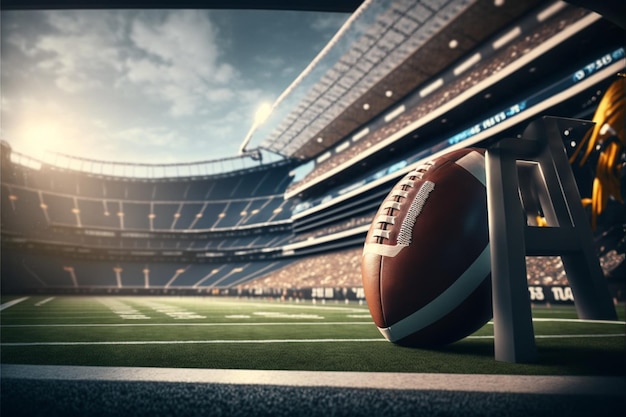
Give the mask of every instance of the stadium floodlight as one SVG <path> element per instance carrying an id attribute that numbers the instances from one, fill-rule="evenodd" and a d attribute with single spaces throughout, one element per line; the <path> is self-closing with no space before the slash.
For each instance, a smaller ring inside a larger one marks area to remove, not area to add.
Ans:
<path id="1" fill-rule="evenodd" d="M 307 76 L 308 76 L 317 65 L 338 42 L 346 31 L 350 28 L 353 23 L 369 5 L 374 0 L 365 0 L 353 14 L 347 19 L 339 30 L 328 43 L 299 75 L 281 94 L 272 104 L 267 106 L 268 110 L 263 110 L 259 109 L 255 115 L 255 119 L 252 126 L 245 137 L 239 149 L 239 154 L 243 156 L 247 154 L 246 148 L 256 130 L 262 123 L 256 123 L 262 114 L 264 123 L 271 114 L 282 102 L 302 81 Z"/>
<path id="2" fill-rule="evenodd" d="M 276 107 L 276 103 L 272 104 L 265 102 L 260 105 L 255 113 L 255 116 L 251 127 L 247 133 L 239 149 L 239 154 L 243 156 L 247 154 L 248 152 L 246 148 L 255 131 L 264 123 L 265 123 Z"/>
<path id="3" fill-rule="evenodd" d="M 272 105 L 266 102 L 265 102 L 260 105 L 255 114 L 254 123 L 254 125 L 258 127 L 259 126 L 263 124 L 269 117 L 272 113 L 273 109 Z"/>

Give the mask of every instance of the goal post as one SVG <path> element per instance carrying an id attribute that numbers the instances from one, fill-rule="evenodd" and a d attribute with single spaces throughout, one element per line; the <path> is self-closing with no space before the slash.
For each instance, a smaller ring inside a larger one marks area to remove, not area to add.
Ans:
<path id="1" fill-rule="evenodd" d="M 578 318 L 597 320 L 617 320 L 616 312 L 594 248 L 591 227 L 581 203 L 580 195 L 563 144 L 563 135 L 566 131 L 569 138 L 581 137 L 593 126 L 592 122 L 566 118 L 544 117 L 533 121 L 524 131 L 521 138 L 504 139 L 488 149 L 486 155 L 487 198 L 490 244 L 495 360 L 509 362 L 535 362 L 537 357 L 527 282 L 525 256 L 560 256 L 573 294 Z M 530 224 L 528 212 L 539 210 L 546 221 L 542 224 Z"/>

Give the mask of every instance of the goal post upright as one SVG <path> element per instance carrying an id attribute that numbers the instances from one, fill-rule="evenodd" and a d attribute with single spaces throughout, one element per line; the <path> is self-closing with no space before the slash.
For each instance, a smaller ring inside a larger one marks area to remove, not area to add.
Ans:
<path id="1" fill-rule="evenodd" d="M 509 362 L 535 362 L 537 358 L 527 281 L 525 256 L 560 256 L 574 297 L 578 318 L 601 320 L 617 320 L 617 315 L 593 245 L 591 228 L 581 202 L 580 195 L 563 145 L 562 132 L 567 131 L 572 138 L 583 135 L 594 123 L 585 121 L 552 117 L 543 117 L 532 122 L 518 139 L 504 139 L 486 151 L 487 196 L 490 246 L 495 360 Z M 525 209 L 530 203 L 540 207 L 546 222 L 546 228 L 528 224 Z M 519 175 L 524 175 L 524 186 L 520 187 Z"/>

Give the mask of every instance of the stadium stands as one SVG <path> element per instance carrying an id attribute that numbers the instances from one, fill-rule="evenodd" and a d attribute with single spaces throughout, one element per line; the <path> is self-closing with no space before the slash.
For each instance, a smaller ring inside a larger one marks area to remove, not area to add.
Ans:
<path id="1" fill-rule="evenodd" d="M 281 289 L 296 288 L 327 287 L 358 287 L 362 286 L 360 268 L 361 247 L 333 252 L 310 256 L 300 261 L 295 262 L 271 275 L 261 279 L 244 284 L 244 288 L 277 288 Z"/>
<path id="2" fill-rule="evenodd" d="M 305 178 L 289 187 L 287 192 L 288 198 L 302 193 L 318 183 L 333 177 L 335 173 L 356 165 L 376 150 L 387 149 L 401 140 L 412 142 L 413 152 L 447 138 L 442 133 L 450 131 L 453 120 L 459 126 L 471 124 L 471 118 L 480 117 L 486 106 L 483 102 L 476 106 L 458 106 L 457 110 L 463 109 L 461 115 L 464 119 L 452 115 L 453 105 L 459 102 L 459 96 L 471 88 L 474 96 L 481 97 L 487 90 L 492 106 L 497 82 L 503 84 L 501 77 L 492 76 L 503 71 L 506 67 L 515 65 L 527 59 L 525 51 L 531 51 L 558 35 L 562 35 L 563 28 L 570 26 L 584 18 L 589 13 L 581 9 L 567 8 L 551 20 L 539 24 L 533 17 L 529 17 L 518 26 L 520 31 L 515 40 L 496 50 L 489 44 L 484 45 L 479 53 L 484 58 L 469 69 L 459 73 L 456 67 L 451 68 L 441 75 L 440 80 L 446 80 L 445 87 L 428 94 L 422 89 L 415 90 L 396 103 L 394 108 L 403 110 L 394 114 L 394 109 L 383 113 L 369 124 L 365 135 L 354 135 L 345 149 L 340 146 L 336 147 L 331 158 L 320 160 Z M 515 85 L 519 86 L 528 82 L 528 78 L 519 72 L 514 72 L 509 75 L 516 78 Z M 441 121 L 434 118 L 436 114 L 445 115 L 446 125 L 442 130 Z M 426 125 L 434 120 L 436 125 L 428 130 Z M 364 132 L 363 125 L 355 132 Z M 555 49 L 545 53 L 556 53 Z M 410 134 L 407 140 L 407 127 Z M 490 54 L 490 59 L 484 59 Z M 537 73 L 540 80 L 542 75 Z"/>
<path id="3" fill-rule="evenodd" d="M 290 205 L 282 198 L 294 163 L 285 161 L 238 172 L 197 178 L 132 178 L 107 176 L 72 170 L 41 163 L 34 167 L 12 162 L 26 159 L 21 154 L 12 159 L 10 147 L 3 142 L 2 189 L 3 289 L 84 291 L 103 290 L 141 290 L 182 288 L 194 292 L 226 286 L 233 286 L 284 264 L 289 261 L 264 261 L 268 247 L 276 247 L 292 238 Z"/>
<path id="4" fill-rule="evenodd" d="M 2 142 L 2 291 L 153 293 L 285 294 L 286 289 L 321 288 L 360 288 L 361 243 L 377 207 L 398 177 L 425 158 L 449 148 L 472 145 L 486 146 L 501 138 L 519 133 L 530 119 L 545 112 L 570 117 L 590 116 L 598 93 L 608 85 L 608 72 L 625 54 L 612 26 L 586 10 L 560 3 L 535 9 L 533 1 L 516 10 L 501 9 L 486 28 L 458 27 L 479 8 L 493 8 L 493 2 L 478 1 L 472 6 L 426 11 L 438 17 L 430 22 L 419 22 L 406 1 L 383 10 L 373 6 L 372 25 L 341 53 L 263 148 L 303 159 L 290 159 L 227 172 L 188 176 L 117 175 L 68 167 L 81 164 L 67 156 L 68 166 L 49 164 L 12 153 L 7 143 Z M 568 285 L 559 258 L 528 258 L 529 285 Z M 554 69 L 561 56 L 580 43 L 602 45 L 579 52 L 567 64 Z M 474 30 L 481 32 L 456 49 L 441 39 Z M 292 169 L 309 159 L 315 166 L 301 181 L 293 182 Z M 622 255 L 614 252 L 602 261 L 607 272 L 624 263 Z M 316 134 L 332 130 L 338 136 L 332 142 L 315 140 Z M 379 97 L 363 116 L 362 98 Z M 446 53 L 436 60 L 430 35 Z M 403 89 L 387 95 L 383 80 Z M 129 172 L 155 168 L 125 165 Z M 102 161 L 87 161 L 96 166 L 115 165 Z M 349 294 L 362 299 L 357 289 Z"/>
<path id="5" fill-rule="evenodd" d="M 120 294 L 141 293 L 158 294 L 162 293 L 195 294 L 204 294 L 234 287 L 276 270 L 288 264 L 290 260 L 276 260 L 248 262 L 196 263 L 188 264 L 177 262 L 156 262 L 149 260 L 145 262 L 120 262 L 109 260 L 88 260 L 78 259 L 70 254 L 65 255 L 34 253 L 4 249 L 2 265 L 3 289 L 6 293 L 25 291 L 36 293 L 56 292 L 73 293 L 116 293 Z"/>
<path id="6" fill-rule="evenodd" d="M 304 96 L 291 112 L 265 141 L 264 147 L 287 156 L 307 159 L 321 154 L 323 148 L 337 143 L 410 91 L 423 83 L 460 57 L 471 48 L 492 34 L 511 20 L 532 8 L 538 2 L 532 1 L 516 4 L 505 2 L 493 7 L 492 1 L 464 2 L 428 2 L 406 1 L 370 5 L 359 10 L 361 24 L 352 25 L 342 41 L 352 43 L 347 49 L 331 48 L 329 59 L 323 59 L 313 73 L 320 79 Z M 482 25 L 475 25 L 475 16 L 481 16 Z M 447 46 L 452 39 L 457 40 L 454 47 Z"/>
<path id="7" fill-rule="evenodd" d="M 260 176 L 257 170 L 240 175 L 217 179 L 209 177 L 201 179 L 134 180 L 102 177 L 95 179 L 84 173 L 63 171 L 43 165 L 39 171 L 12 163 L 13 171 L 3 175 L 3 196 L 10 200 L 6 206 L 8 216 L 16 212 L 27 212 L 44 224 L 126 230 L 149 231 L 182 230 L 210 230 L 258 225 L 289 219 L 290 214 L 281 192 L 286 186 L 291 163 L 266 169 Z M 7 227 L 19 227 L 13 222 L 7 222 Z"/>

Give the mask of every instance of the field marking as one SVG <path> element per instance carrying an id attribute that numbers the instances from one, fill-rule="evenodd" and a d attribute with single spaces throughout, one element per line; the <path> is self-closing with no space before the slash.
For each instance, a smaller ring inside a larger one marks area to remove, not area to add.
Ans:
<path id="1" fill-rule="evenodd" d="M 619 334 L 601 334 L 579 335 L 574 335 L 576 336 L 568 335 L 535 335 L 535 338 L 542 339 L 547 339 L 570 338 L 594 338 L 617 337 L 626 337 L 625 333 Z"/>
<path id="2" fill-rule="evenodd" d="M 570 334 L 548 335 L 539 335 L 535 334 L 534 337 L 536 339 L 548 339 L 571 338 L 596 338 L 619 337 L 626 337 L 626 335 L 622 333 L 611 333 L 607 334 Z M 492 335 L 473 335 L 466 338 L 469 339 L 492 339 L 495 337 Z"/>
<path id="3" fill-rule="evenodd" d="M 30 297 L 24 297 L 22 298 L 21 298 L 6 302 L 6 303 L 0 305 L 0 311 L 2 311 L 19 303 L 24 301 L 28 299 Z"/>
<path id="4" fill-rule="evenodd" d="M 360 313 L 368 311 L 366 306 L 344 307 L 346 306 L 336 306 L 332 304 L 303 304 L 291 304 L 279 302 L 269 301 L 265 303 L 256 301 L 252 302 L 246 299 L 230 299 L 226 298 L 221 300 L 211 300 L 211 305 L 220 304 L 228 304 L 228 305 L 245 303 L 246 306 L 258 306 L 266 309 L 271 307 L 283 308 L 308 309 L 335 310 Z"/>
<path id="5" fill-rule="evenodd" d="M 316 339 L 228 339 L 202 340 L 164 340 L 108 341 L 46 342 L 12 342 L 0 343 L 2 347 L 55 346 L 88 346 L 111 345 L 171 345 L 194 344 L 277 344 L 300 343 L 354 343 L 385 342 L 389 343 L 386 339 L 382 338 L 364 338 L 360 339 L 352 338 L 340 339 L 336 338 Z M 596 338 L 625 337 L 625 334 L 593 334 L 581 335 L 578 334 L 574 335 L 536 335 L 535 338 L 544 339 L 585 338 Z M 484 336 L 469 336 L 465 339 L 493 339 L 494 335 L 486 335 Z"/>
<path id="6" fill-rule="evenodd" d="M 17 342 L 1 343 L 0 346 L 6 347 L 45 346 L 87 346 L 110 345 L 169 345 L 192 344 L 266 344 L 289 343 L 335 343 L 358 342 L 388 342 L 383 338 L 359 339 L 342 339 L 331 338 L 327 339 L 243 339 L 239 340 L 235 339 L 229 340 L 220 339 L 212 340 L 174 340 L 170 341 L 164 340 L 136 341 L 123 341 L 67 342 Z"/>
<path id="7" fill-rule="evenodd" d="M 125 320 L 148 320 L 152 318 L 142 313 L 138 310 L 131 306 L 116 299 L 100 298 L 102 297 L 96 299 L 103 305 L 109 309 L 112 313 Z"/>
<path id="8" fill-rule="evenodd" d="M 65 324 L 61 323 L 47 324 L 6 324 L 0 325 L 0 328 L 35 327 L 137 327 L 160 326 L 204 326 L 208 327 L 219 326 L 282 326 L 289 325 L 293 326 L 324 325 L 372 325 L 373 321 L 347 321 L 345 322 L 249 322 L 195 323 L 134 323 L 69 323 Z M 625 321 L 594 320 L 580 319 L 563 319 L 541 318 L 533 318 L 533 321 L 542 322 L 557 322 L 580 323 L 619 325 L 626 325 Z M 235 319 L 248 319 L 252 316 L 246 315 L 232 315 L 224 317 Z M 369 318 L 372 316 L 365 316 L 347 315 L 351 318 Z M 266 313 L 260 312 L 254 314 L 271 316 L 275 313 Z M 487 324 L 494 325 L 491 320 Z M 279 318 L 284 316 L 276 314 Z M 483 337 L 481 336 L 468 336 L 471 337 Z"/>
<path id="9" fill-rule="evenodd" d="M 206 316 L 190 311 L 184 308 L 179 306 L 155 301 L 147 300 L 140 300 L 142 301 L 137 301 L 137 303 L 161 314 L 163 314 L 177 320 L 204 319 L 206 318 Z"/>
<path id="10" fill-rule="evenodd" d="M 35 304 L 36 307 L 38 307 L 42 306 L 51 301 L 56 297 L 50 297 Z"/>
<path id="11" fill-rule="evenodd" d="M 609 320 L 603 320 L 581 319 L 570 319 L 548 318 L 533 318 L 533 321 L 542 322 L 562 322 L 585 323 L 589 323 L 612 324 L 616 324 L 625 325 L 626 323 L 625 321 Z"/>
<path id="12" fill-rule="evenodd" d="M 289 314 L 277 312 L 264 312 L 253 312 L 252 314 L 256 316 L 260 316 L 268 318 L 289 318 L 310 319 L 322 320 L 326 318 L 316 314 Z"/>
<path id="13" fill-rule="evenodd" d="M 431 373 L 356 372 L 334 371 L 301 371 L 173 368 L 34 365 L 16 365 L 4 364 L 0 367 L 2 378 L 38 380 L 111 381 L 160 382 L 247 385 L 388 389 L 399 390 L 489 392 L 552 395 L 556 394 L 569 395 L 590 395 L 607 396 L 623 398 L 626 391 L 626 380 L 621 377 L 534 375 L 507 375 Z"/>
<path id="14" fill-rule="evenodd" d="M 582 319 L 577 319 L 555 318 L 532 318 L 532 322 L 558 322 L 579 323 L 583 323 L 606 324 L 611 324 L 626 325 L 626 321 L 610 320 L 604 320 Z M 487 324 L 493 325 L 493 320 L 490 320 Z"/>
<path id="15" fill-rule="evenodd" d="M 166 326 L 183 326 L 194 327 L 192 326 L 209 327 L 248 326 L 309 326 L 340 325 L 368 325 L 373 326 L 373 322 L 358 321 L 360 322 L 257 322 L 209 323 L 191 323 L 187 322 L 173 323 L 97 323 L 78 324 L 76 323 L 60 324 L 23 324 L 1 325 L 0 328 L 47 327 L 143 327 Z"/>

